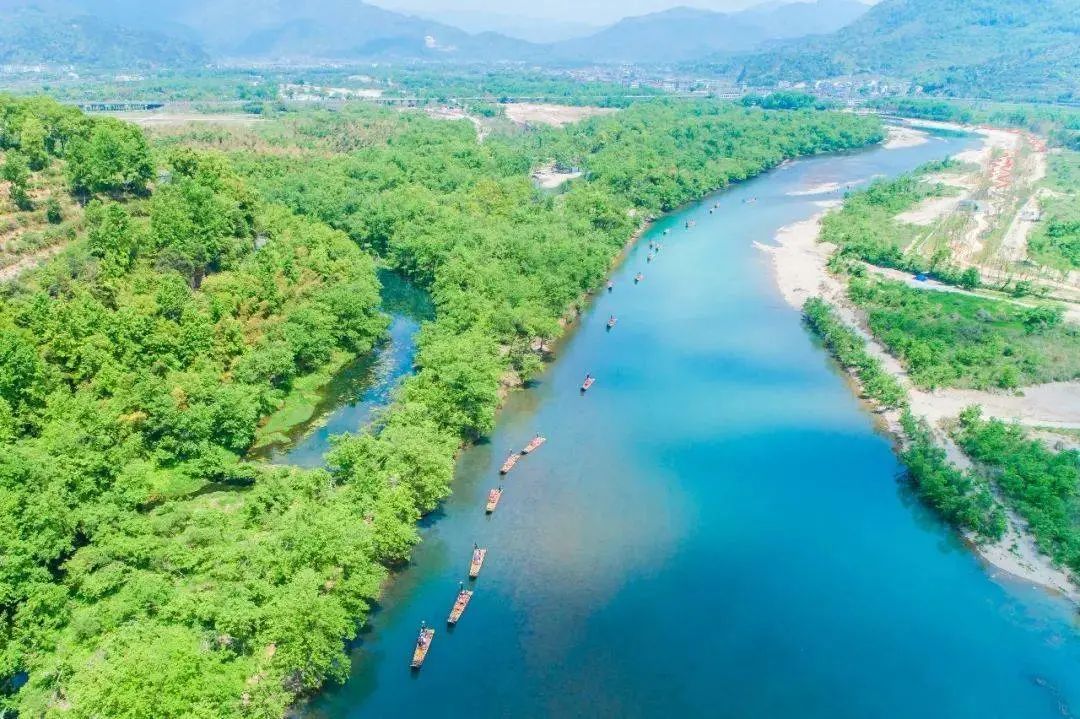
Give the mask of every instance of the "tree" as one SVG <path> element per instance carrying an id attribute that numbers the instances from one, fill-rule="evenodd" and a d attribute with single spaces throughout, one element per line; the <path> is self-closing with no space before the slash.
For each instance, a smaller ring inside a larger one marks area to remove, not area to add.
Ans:
<path id="1" fill-rule="evenodd" d="M 122 273 L 129 269 L 137 256 L 139 244 L 138 234 L 132 224 L 130 215 L 125 208 L 114 202 L 103 203 L 95 200 L 86 207 L 88 245 L 92 254 L 102 259 L 105 266 L 113 273 Z"/>
<path id="2" fill-rule="evenodd" d="M 88 138 L 77 137 L 71 142 L 67 150 L 68 170 L 69 181 L 76 192 L 93 193 L 144 192 L 147 184 L 153 177 L 153 165 L 148 144 L 140 129 L 133 125 L 106 118 L 96 122 Z"/>
<path id="3" fill-rule="evenodd" d="M 28 183 L 30 176 L 29 164 L 25 155 L 16 151 L 11 151 L 6 154 L 5 162 L 0 171 L 0 176 L 9 182 L 9 196 L 18 209 L 26 211 L 34 208 L 28 193 Z"/>
<path id="4" fill-rule="evenodd" d="M 0 329 L 0 399 L 4 400 L 12 411 L 17 414 L 29 406 L 37 404 L 44 390 L 45 372 L 36 348 L 23 333 L 10 329 Z"/>
<path id="5" fill-rule="evenodd" d="M 46 219 L 51 224 L 60 224 L 63 220 L 63 215 L 61 206 L 58 200 L 54 197 L 49 197 L 46 203 Z"/>
<path id="6" fill-rule="evenodd" d="M 179 272 L 187 277 L 192 287 L 198 288 L 208 272 L 224 269 L 246 249 L 236 234 L 236 207 L 229 197 L 214 192 L 212 188 L 191 179 L 184 178 L 158 190 L 151 202 L 151 232 L 155 244 L 159 249 L 159 264 Z"/>
<path id="7" fill-rule="evenodd" d="M 37 171 L 43 170 L 48 164 L 49 158 L 46 146 L 46 131 L 44 126 L 34 114 L 28 114 L 22 124 L 19 134 L 19 149 L 26 156 L 30 169 Z"/>
<path id="8" fill-rule="evenodd" d="M 978 269 L 974 267 L 969 267 L 963 271 L 959 279 L 959 283 L 962 288 L 970 290 L 977 289 L 981 284 L 981 279 Z"/>

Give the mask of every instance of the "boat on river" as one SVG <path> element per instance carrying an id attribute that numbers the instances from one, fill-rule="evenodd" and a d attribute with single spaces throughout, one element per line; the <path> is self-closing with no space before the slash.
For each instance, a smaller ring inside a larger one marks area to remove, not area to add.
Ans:
<path id="1" fill-rule="evenodd" d="M 581 392 L 585 392 L 595 383 L 595 378 L 587 374 L 581 386 Z"/>
<path id="2" fill-rule="evenodd" d="M 520 452 L 514 452 L 509 455 L 500 468 L 500 474 L 506 475 L 516 464 L 522 456 Z"/>
<path id="3" fill-rule="evenodd" d="M 540 447 L 540 446 L 546 442 L 546 437 L 538 434 L 522 449 L 522 454 L 528 454 Z"/>
<path id="4" fill-rule="evenodd" d="M 497 488 L 489 491 L 486 507 L 486 513 L 490 514 L 493 513 L 497 506 L 501 497 L 502 492 L 502 488 Z"/>
<path id="5" fill-rule="evenodd" d="M 459 621 L 470 601 L 473 595 L 473 590 L 461 589 L 458 594 L 447 620 L 448 625 L 453 626 Z"/>
<path id="6" fill-rule="evenodd" d="M 644 277 L 643 273 L 639 272 L 634 276 L 634 280 L 635 284 L 637 284 L 644 279 Z"/>
<path id="7" fill-rule="evenodd" d="M 469 576 L 470 579 L 476 579 L 480 572 L 486 556 L 487 549 L 476 547 L 472 554 L 470 563 Z"/>
<path id="8" fill-rule="evenodd" d="M 412 660 L 410 665 L 412 669 L 417 670 L 423 665 L 429 650 L 431 642 L 435 633 L 434 629 L 422 626 L 415 645 Z"/>
<path id="9" fill-rule="evenodd" d="M 650 252 L 647 256 L 647 262 L 651 262 L 652 261 L 654 257 L 654 253 L 652 252 Z"/>
<path id="10" fill-rule="evenodd" d="M 606 326 L 608 330 L 612 329 L 617 323 L 617 318 L 612 314 L 607 322 Z"/>

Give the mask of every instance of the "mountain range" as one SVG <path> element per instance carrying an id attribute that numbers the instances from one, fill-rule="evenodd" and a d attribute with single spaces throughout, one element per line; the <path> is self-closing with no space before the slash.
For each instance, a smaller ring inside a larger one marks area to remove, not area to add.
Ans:
<path id="1" fill-rule="evenodd" d="M 769 85 L 779 80 L 804 81 L 833 76 L 868 74 L 908 78 L 931 91 L 946 87 L 954 95 L 1073 100 L 1080 99 L 1080 0 L 885 0 L 834 33 L 770 45 L 751 53 L 728 53 L 716 63 L 718 68 L 738 72 L 746 82 Z"/>
<path id="2" fill-rule="evenodd" d="M 697 58 L 716 52 L 750 50 L 767 41 L 835 30 L 864 12 L 867 6 L 857 0 L 824 0 L 771 5 L 729 14 L 682 8 L 627 19 L 583 37 L 547 43 L 532 42 L 494 32 L 470 33 L 444 22 L 398 13 L 356 0 L 192 0 L 156 3 L 139 0 L 0 0 L 7 27 L 0 31 L 0 60 L 61 64 L 89 64 L 95 56 L 105 66 L 173 66 L 222 59 L 274 61 L 402 59 L 435 59 L 583 63 L 641 62 L 668 63 Z"/>
<path id="3" fill-rule="evenodd" d="M 1080 99 L 1080 0 L 884 0 L 871 7 L 857 0 L 775 1 L 730 14 L 681 7 L 623 20 L 584 36 L 548 42 L 533 42 L 495 32 L 468 32 L 448 23 L 395 12 L 354 0 L 189 0 L 156 3 L 143 0 L 0 0 L 0 64 L 96 65 L 112 68 L 183 67 L 224 60 L 273 62 L 402 60 L 529 63 L 547 65 L 622 63 L 680 65 L 686 73 L 702 70 L 761 86 L 863 74 L 910 80 L 933 92 L 958 95 L 1070 100 Z M 472 16 L 471 27 L 507 26 L 509 20 Z"/>
<path id="4" fill-rule="evenodd" d="M 738 13 L 721 13 L 686 7 L 678 7 L 648 15 L 626 18 L 592 35 L 552 44 L 546 49 L 548 57 L 569 62 L 669 63 L 690 60 L 721 51 L 734 52 L 750 50 L 767 41 L 831 32 L 843 27 L 867 11 L 868 6 L 856 0 L 818 0 L 818 2 L 798 2 L 754 7 Z"/>

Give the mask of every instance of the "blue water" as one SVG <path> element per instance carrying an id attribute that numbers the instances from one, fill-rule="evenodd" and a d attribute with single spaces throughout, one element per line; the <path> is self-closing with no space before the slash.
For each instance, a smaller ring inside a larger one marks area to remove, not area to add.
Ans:
<path id="1" fill-rule="evenodd" d="M 413 562 L 393 583 L 353 652 L 354 672 L 346 684 L 323 693 L 306 709 L 310 717 L 823 717 L 1061 717 L 1080 710 L 1080 645 L 1071 607 L 1033 587 L 995 575 L 909 493 L 888 438 L 774 287 L 769 258 L 752 243 L 769 242 L 778 228 L 813 214 L 837 193 L 790 195 L 826 182 L 848 183 L 900 172 L 963 149 L 971 140 L 953 137 L 916 147 L 801 160 L 657 221 L 615 274 L 615 290 L 600 296 L 535 387 L 511 395 L 490 441 L 462 453 L 452 497 L 427 521 Z M 456 629 L 444 625 L 474 541 L 490 549 L 471 604 Z M 508 448 L 522 446 L 538 430 L 549 442 L 512 470 L 496 514 L 485 517 L 482 504 Z M 426 665 L 410 674 L 408 660 L 421 619 L 438 628 Z M 652 264 L 645 263 L 650 238 L 666 245 Z M 586 397 L 576 391 L 586 371 L 598 378 Z M 603 323 L 614 312 L 620 323 L 608 334 Z M 640 269 L 647 277 L 636 288 L 630 278 Z"/>
<path id="2" fill-rule="evenodd" d="M 416 350 L 414 338 L 422 322 L 433 317 L 433 309 L 426 293 L 414 287 L 397 275 L 380 271 L 382 308 L 390 317 L 388 337 L 369 355 L 362 357 L 339 373 L 324 391 L 324 397 L 312 420 L 293 429 L 287 443 L 268 446 L 253 455 L 271 462 L 311 468 L 323 466 L 332 436 L 348 433 L 355 433 L 370 422 L 375 412 L 388 404 L 393 390 L 404 376 L 412 372 Z"/>

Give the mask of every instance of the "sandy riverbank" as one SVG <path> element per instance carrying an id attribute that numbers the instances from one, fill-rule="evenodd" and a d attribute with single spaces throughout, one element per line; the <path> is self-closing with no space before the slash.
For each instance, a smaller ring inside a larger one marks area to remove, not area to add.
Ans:
<path id="1" fill-rule="evenodd" d="M 794 190 L 786 193 L 787 196 L 796 197 L 819 195 L 839 192 L 842 188 L 841 184 L 834 182 L 828 182 L 798 190 Z"/>
<path id="2" fill-rule="evenodd" d="M 774 246 L 758 244 L 771 258 L 778 287 L 785 300 L 798 310 L 810 296 L 820 296 L 837 306 L 840 317 L 867 339 L 869 352 L 880 359 L 886 369 L 895 376 L 907 390 L 912 411 L 936 426 L 942 419 L 954 417 L 965 407 L 974 404 L 983 405 L 985 415 L 1032 424 L 1055 426 L 1074 426 L 1070 423 L 1079 419 L 1063 409 L 1062 394 L 1073 396 L 1079 401 L 1066 403 L 1075 409 L 1080 406 L 1080 383 L 1059 383 L 1028 388 L 1022 395 L 1004 395 L 966 390 L 921 391 L 913 386 L 899 361 L 870 336 L 861 322 L 861 313 L 847 301 L 843 284 L 827 271 L 827 262 L 835 247 L 818 241 L 823 213 L 782 228 L 776 233 Z M 967 537 L 973 547 L 983 559 L 998 570 L 1018 579 L 1048 588 L 1065 596 L 1075 603 L 1080 603 L 1080 591 L 1066 572 L 1054 566 L 1050 559 L 1039 551 L 1030 535 L 1022 530 L 1024 520 L 1009 512 L 1009 526 L 1004 539 L 994 543 L 978 543 L 972 536 Z M 951 461 L 961 466 L 970 463 L 940 431 Z M 881 416 L 889 431 L 900 440 L 897 412 L 886 412 Z"/>
<path id="3" fill-rule="evenodd" d="M 926 143 L 929 139 L 926 133 L 915 129 L 912 127 L 891 125 L 887 127 L 887 137 L 882 146 L 886 149 L 898 149 L 916 146 Z"/>

